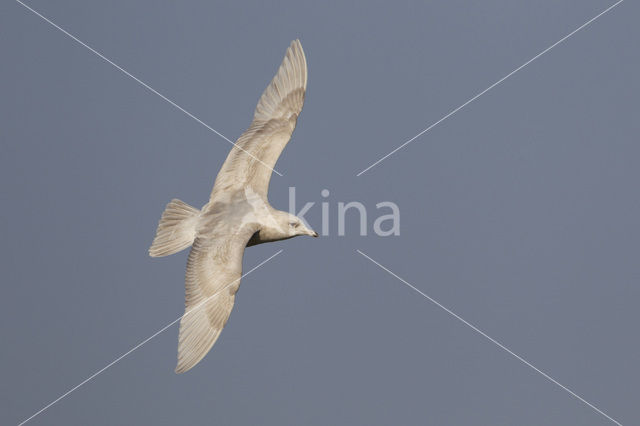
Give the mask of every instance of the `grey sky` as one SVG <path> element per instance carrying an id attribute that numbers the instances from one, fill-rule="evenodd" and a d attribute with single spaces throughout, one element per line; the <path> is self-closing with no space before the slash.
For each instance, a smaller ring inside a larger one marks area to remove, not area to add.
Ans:
<path id="1" fill-rule="evenodd" d="M 622 423 L 637 423 L 639 262 L 638 74 L 638 4 L 627 1 L 361 177 L 355 174 L 615 2 L 596 1 L 380 2 L 242 2 L 98 2 L 33 0 L 31 6 L 233 140 L 248 126 L 258 97 L 275 72 L 290 41 L 299 37 L 307 55 L 309 79 L 306 103 L 293 138 L 276 167 L 284 176 L 273 176 L 269 197 L 276 208 L 288 209 L 288 186 L 295 186 L 298 203 L 317 201 L 306 218 L 315 229 L 321 228 L 320 201 L 330 202 L 331 235 L 318 239 L 301 238 L 250 248 L 245 254 L 245 271 L 283 248 L 284 252 L 244 279 L 228 324 L 211 353 L 187 375 L 174 375 L 178 327 L 173 327 L 33 420 L 32 424 L 217 424 L 379 424 L 604 425 L 612 423 L 356 253 L 359 248 Z M 13 1 L 0 3 L 0 184 L 3 287 L 0 303 L 0 424 L 18 423 L 183 313 L 185 252 L 160 260 L 146 256 L 163 206 L 174 196 L 198 207 L 205 203 L 217 172 L 229 150 L 228 143 Z M 401 209 L 400 237 L 359 236 L 354 214 L 347 223 L 347 236 L 337 237 L 337 202 L 362 201 L 373 212 L 378 201 L 394 201 Z"/>

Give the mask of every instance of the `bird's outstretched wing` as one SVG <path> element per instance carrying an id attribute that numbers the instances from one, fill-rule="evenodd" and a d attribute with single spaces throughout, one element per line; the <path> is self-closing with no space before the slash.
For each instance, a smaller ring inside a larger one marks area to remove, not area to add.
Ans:
<path id="1" fill-rule="evenodd" d="M 234 233 L 226 236 L 213 238 L 199 237 L 195 240 L 188 258 L 186 277 L 185 313 L 180 322 L 178 358 L 176 373 L 182 373 L 192 368 L 207 354 L 219 336 L 228 319 L 234 304 L 235 295 L 239 287 L 242 270 L 242 258 L 247 243 L 257 228 L 250 225 L 245 225 Z"/>
<path id="2" fill-rule="evenodd" d="M 239 138 L 229 154 L 216 179 L 210 200 L 214 200 L 216 195 L 233 189 L 249 186 L 266 198 L 272 170 L 280 154 L 290 139 L 303 106 L 307 80 L 307 68 L 305 56 L 299 40 L 294 40 L 288 48 L 285 57 L 276 74 L 262 95 L 257 105 L 251 125 Z"/>

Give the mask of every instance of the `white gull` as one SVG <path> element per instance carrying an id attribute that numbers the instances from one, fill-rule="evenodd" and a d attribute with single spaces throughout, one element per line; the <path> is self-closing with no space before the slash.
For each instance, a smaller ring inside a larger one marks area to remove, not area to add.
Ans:
<path id="1" fill-rule="evenodd" d="M 307 68 L 305 55 L 298 39 L 291 43 L 275 76 L 262 95 L 257 105 L 252 123 L 236 142 L 218 174 L 208 203 L 199 210 L 177 199 L 172 200 L 166 207 L 159 222 L 155 238 L 149 250 L 150 257 L 158 257 L 170 255 L 192 246 L 187 262 L 185 313 L 181 319 L 179 335 L 177 373 L 188 371 L 205 356 L 218 338 L 230 315 L 241 278 L 243 252 L 248 246 L 291 238 L 300 235 L 319 236 L 316 232 L 308 228 L 303 220 L 287 212 L 274 209 L 268 202 L 267 195 L 270 178 L 277 159 L 290 139 L 303 106 L 307 81 Z"/>

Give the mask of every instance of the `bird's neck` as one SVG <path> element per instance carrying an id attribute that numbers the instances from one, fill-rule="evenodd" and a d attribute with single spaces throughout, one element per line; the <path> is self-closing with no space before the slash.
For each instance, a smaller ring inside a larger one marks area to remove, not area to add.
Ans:
<path id="1" fill-rule="evenodd" d="M 278 241 L 288 239 L 293 237 L 287 234 L 284 234 L 279 228 L 263 227 L 253 235 L 247 244 L 247 246 L 251 246 L 264 243 Z"/>
<path id="2" fill-rule="evenodd" d="M 254 245 L 269 242 L 284 240 L 292 237 L 288 231 L 288 223 L 283 224 L 280 217 L 287 212 L 281 212 L 274 209 L 270 208 L 270 214 L 265 217 L 260 226 L 260 229 L 252 237 L 248 245 Z"/>

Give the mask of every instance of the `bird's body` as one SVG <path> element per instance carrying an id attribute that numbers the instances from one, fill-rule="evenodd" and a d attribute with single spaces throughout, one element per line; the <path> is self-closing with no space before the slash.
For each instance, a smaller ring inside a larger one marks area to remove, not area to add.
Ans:
<path id="1" fill-rule="evenodd" d="M 240 282 L 244 249 L 248 246 L 291 238 L 300 235 L 318 236 L 304 222 L 290 213 L 274 209 L 268 202 L 267 193 L 272 170 L 280 154 L 291 137 L 303 105 L 307 79 L 306 61 L 300 42 L 296 40 L 291 44 L 277 73 L 259 100 L 252 123 L 247 131 L 237 140 L 218 174 L 208 203 L 199 210 L 175 198 L 165 208 L 149 253 L 153 257 L 166 256 L 192 246 L 187 262 L 186 281 L 185 311 L 180 324 L 177 373 L 187 371 L 200 361 L 215 343 L 229 317 Z"/>

